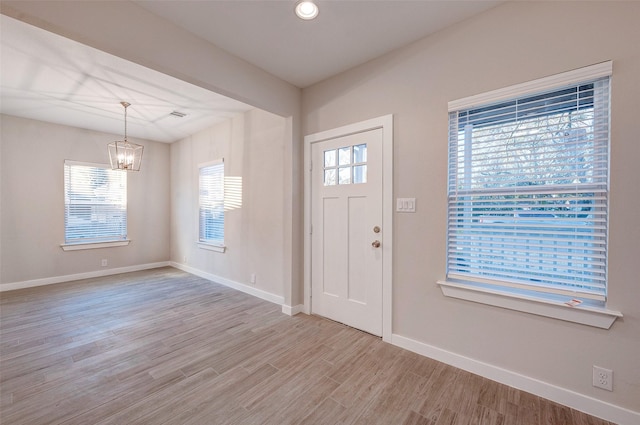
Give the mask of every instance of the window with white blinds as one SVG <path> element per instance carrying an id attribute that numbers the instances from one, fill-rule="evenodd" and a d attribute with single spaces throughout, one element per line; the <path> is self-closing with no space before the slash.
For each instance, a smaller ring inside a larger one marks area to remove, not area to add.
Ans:
<path id="1" fill-rule="evenodd" d="M 110 169 L 107 165 L 91 164 L 69 161 L 65 161 L 64 168 L 65 220 L 65 244 L 83 244 L 122 241 L 127 239 L 127 176 L 124 172 Z"/>
<path id="2" fill-rule="evenodd" d="M 449 143 L 447 279 L 528 293 L 559 294 L 605 302 L 607 291 L 607 239 L 609 140 L 609 84 L 611 64 L 607 64 L 556 78 L 551 78 L 516 87 L 518 94 L 505 99 L 506 90 L 495 94 L 499 100 L 491 101 L 491 94 L 476 97 L 463 108 L 464 101 L 455 102 L 449 113 Z M 482 103 L 474 104 L 480 98 Z"/>
<path id="3" fill-rule="evenodd" d="M 222 160 L 205 164 L 199 167 L 199 241 L 202 243 L 221 246 L 224 245 L 224 223 L 225 219 L 224 204 L 224 162 Z"/>

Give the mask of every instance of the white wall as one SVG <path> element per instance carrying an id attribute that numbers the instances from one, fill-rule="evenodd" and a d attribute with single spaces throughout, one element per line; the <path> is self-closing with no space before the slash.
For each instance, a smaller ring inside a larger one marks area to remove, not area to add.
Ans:
<path id="1" fill-rule="evenodd" d="M 172 242 L 171 261 L 283 298 L 285 294 L 283 275 L 285 231 L 290 224 L 284 214 L 285 208 L 284 162 L 286 123 L 284 118 L 256 109 L 198 133 L 171 145 L 171 238 Z M 198 247 L 198 164 L 224 158 L 226 182 L 241 183 L 241 193 L 230 190 L 237 185 L 225 185 L 227 206 L 232 206 L 225 214 L 225 244 L 227 248 L 225 253 L 215 252 Z M 255 285 L 250 282 L 252 272 L 256 275 Z M 238 194 L 242 203 L 236 208 L 231 205 L 238 202 Z"/>
<path id="2" fill-rule="evenodd" d="M 128 174 L 128 234 L 131 242 L 128 246 L 64 252 L 59 245 L 64 242 L 64 190 L 63 167 L 65 159 L 108 164 L 107 144 L 121 136 L 4 115 L 0 115 L 1 139 L 1 211 L 0 236 L 2 247 L 0 284 L 14 284 L 22 282 L 168 261 L 169 255 L 169 145 L 145 140 L 131 139 L 145 146 L 141 171 Z M 108 259 L 108 267 L 101 267 L 101 259 Z"/>
<path id="3" fill-rule="evenodd" d="M 637 262 L 640 257 L 640 174 L 637 170 L 640 155 L 638 107 L 640 96 L 640 3 L 632 2 L 511 2 L 345 73 L 303 90 L 303 134 L 310 134 L 389 113 L 394 114 L 394 197 L 417 197 L 416 214 L 396 214 L 394 227 L 393 333 L 448 352 L 501 368 L 640 413 L 640 275 Z M 447 141 L 447 102 L 460 98 L 613 59 L 609 289 L 608 306 L 626 315 L 608 331 L 444 297 L 434 282 L 445 276 Z M 614 369 L 614 393 L 591 387 L 593 364 Z"/>

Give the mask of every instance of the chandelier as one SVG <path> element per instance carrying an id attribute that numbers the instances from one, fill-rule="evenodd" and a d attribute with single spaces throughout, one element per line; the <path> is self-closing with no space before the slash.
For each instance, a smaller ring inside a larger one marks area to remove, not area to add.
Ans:
<path id="1" fill-rule="evenodd" d="M 144 146 L 128 142 L 127 137 L 127 108 L 131 105 L 127 102 L 121 102 L 121 104 L 124 108 L 124 141 L 115 141 L 108 144 L 108 149 L 111 168 L 115 170 L 135 171 L 139 171 Z"/>

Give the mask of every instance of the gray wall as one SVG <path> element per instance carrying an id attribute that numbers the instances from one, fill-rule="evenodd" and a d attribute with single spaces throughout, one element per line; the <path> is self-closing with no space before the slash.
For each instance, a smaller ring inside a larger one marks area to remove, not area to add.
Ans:
<path id="1" fill-rule="evenodd" d="M 286 272 L 283 261 L 285 232 L 290 223 L 285 215 L 284 179 L 285 173 L 283 168 L 286 122 L 284 118 L 256 109 L 198 133 L 171 145 L 171 242 L 171 261 L 279 296 L 284 298 L 283 276 Z M 222 158 L 225 162 L 225 179 L 234 185 L 225 185 L 227 204 L 231 206 L 225 214 L 225 253 L 215 252 L 198 247 L 198 165 Z M 252 273 L 256 273 L 256 282 L 252 285 L 250 278 Z M 231 186 L 242 189 L 240 193 L 230 190 Z M 234 207 L 239 199 L 242 204 Z"/>
<path id="2" fill-rule="evenodd" d="M 122 137 L 120 136 L 4 115 L 0 115 L 1 157 L 1 236 L 2 251 L 0 283 L 4 284 L 90 272 L 167 261 L 169 257 L 169 145 L 145 140 L 131 139 L 145 146 L 141 171 L 128 174 L 128 234 L 131 242 L 128 246 L 64 252 L 59 245 L 64 242 L 64 160 L 70 160 L 108 164 L 107 144 Z M 101 259 L 108 259 L 108 267 L 101 267 Z"/>
<path id="3" fill-rule="evenodd" d="M 637 170 L 640 154 L 638 108 L 640 96 L 640 2 L 517 2 L 506 4 L 362 66 L 303 90 L 303 134 L 309 134 L 389 113 L 394 114 L 394 197 L 417 197 L 416 214 L 396 214 L 394 227 L 393 332 L 429 345 L 640 412 L 640 288 L 638 264 L 640 257 L 640 174 Z M 444 297 L 434 282 L 445 277 L 447 141 L 447 102 L 456 99 L 608 60 L 613 60 L 609 285 L 609 307 L 622 311 L 625 317 L 604 330 Z M 593 364 L 613 369 L 615 390 L 611 393 L 591 387 Z"/>

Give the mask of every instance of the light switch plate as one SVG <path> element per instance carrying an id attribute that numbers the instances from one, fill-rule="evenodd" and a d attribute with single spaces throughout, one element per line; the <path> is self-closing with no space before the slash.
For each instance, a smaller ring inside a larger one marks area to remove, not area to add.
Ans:
<path id="1" fill-rule="evenodd" d="M 397 212 L 414 213 L 415 213 L 416 209 L 416 198 L 397 198 L 396 209 Z"/>

